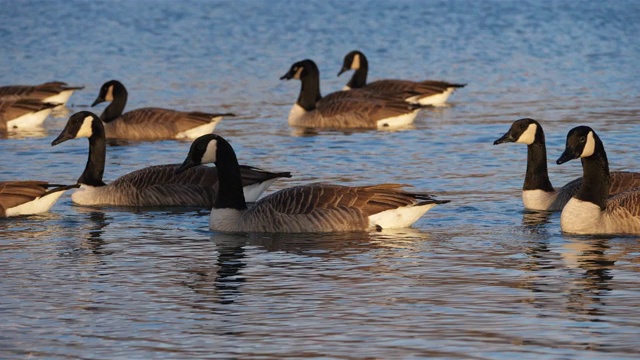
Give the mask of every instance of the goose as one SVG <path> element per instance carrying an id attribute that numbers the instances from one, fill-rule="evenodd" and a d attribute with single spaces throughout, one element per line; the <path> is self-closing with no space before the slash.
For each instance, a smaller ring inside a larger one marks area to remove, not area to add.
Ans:
<path id="1" fill-rule="evenodd" d="M 384 184 L 369 186 L 344 186 L 331 184 L 315 183 L 287 188 L 271 194 L 259 200 L 251 207 L 247 207 L 241 188 L 241 176 L 236 155 L 230 144 L 221 136 L 207 133 L 194 141 L 186 158 L 178 172 L 207 163 L 214 163 L 218 169 L 219 192 L 210 215 L 209 224 L 210 230 L 225 232 L 257 232 L 280 233 L 365 231 L 409 227 L 425 213 L 438 204 L 448 203 L 448 200 L 436 200 L 426 193 L 413 193 L 402 190 L 403 185 L 395 184 Z"/>
<path id="2" fill-rule="evenodd" d="M 59 106 L 65 106 L 69 99 L 76 90 L 84 89 L 84 86 L 70 86 L 64 82 L 54 81 L 36 85 L 16 85 L 0 86 L 0 100 L 35 99 L 44 102 L 59 104 Z"/>
<path id="3" fill-rule="evenodd" d="M 449 97 L 455 89 L 464 87 L 467 84 L 457 84 L 433 80 L 426 80 L 418 82 L 406 80 L 390 79 L 378 80 L 367 84 L 368 64 L 368 60 L 362 52 L 355 50 L 347 54 L 344 58 L 342 67 L 337 76 L 349 70 L 355 70 L 350 80 L 342 90 L 361 89 L 377 93 L 381 93 L 398 92 L 405 93 L 404 99 L 408 102 L 415 103 L 419 103 L 423 105 L 432 105 L 436 106 L 445 104 Z"/>
<path id="4" fill-rule="evenodd" d="M 560 211 L 581 186 L 582 178 L 577 178 L 569 182 L 560 189 L 554 189 L 548 176 L 545 137 L 543 129 L 539 122 L 530 118 L 523 118 L 513 122 L 508 132 L 494 142 L 494 145 L 512 142 L 526 144 L 528 148 L 527 165 L 522 195 L 523 204 L 526 209 L 542 211 Z M 618 171 L 611 173 L 611 186 L 610 193 L 613 195 L 633 188 L 640 187 L 640 173 Z"/>
<path id="5" fill-rule="evenodd" d="M 50 103 L 44 103 L 38 100 L 30 99 L 19 99 L 17 100 L 0 100 L 0 130 L 20 129 L 37 127 L 42 125 L 45 120 L 51 113 L 58 104 Z"/>
<path id="6" fill-rule="evenodd" d="M 609 197 L 609 193 L 611 181 L 607 157 L 603 143 L 594 130 L 587 126 L 578 126 L 569 131 L 566 141 L 566 148 L 555 163 L 562 164 L 579 157 L 582 161 L 583 173 L 583 181 L 578 191 L 565 206 L 561 214 L 561 230 L 566 233 L 581 234 L 640 234 L 640 189 L 634 189 Z"/>
<path id="7" fill-rule="evenodd" d="M 289 125 L 294 127 L 339 129 L 350 128 L 370 129 L 393 128 L 404 126 L 413 122 L 422 106 L 407 103 L 396 97 L 386 97 L 359 91 L 346 92 L 342 91 L 332 93 L 322 98 L 320 91 L 319 71 L 317 66 L 312 60 L 306 59 L 293 64 L 288 72 L 279 79 L 284 80 L 297 79 L 301 81 L 301 89 L 298 99 L 291 109 L 288 118 Z"/>
<path id="8" fill-rule="evenodd" d="M 123 113 L 128 97 L 128 92 L 122 83 L 116 80 L 112 80 L 103 84 L 97 97 L 91 106 L 94 106 L 105 101 L 110 102 L 99 118 L 105 123 L 106 137 L 112 139 L 147 141 L 170 139 L 194 139 L 206 133 L 211 133 L 224 116 L 236 116 L 232 113 L 221 113 L 187 112 L 155 107 L 140 108 Z"/>
<path id="9" fill-rule="evenodd" d="M 204 166 L 197 167 L 179 175 L 174 172 L 181 164 L 156 165 L 137 170 L 120 177 L 109 184 L 103 182 L 106 153 L 105 129 L 102 122 L 95 114 L 88 111 L 81 111 L 71 116 L 59 136 L 51 143 L 54 146 L 71 139 L 85 137 L 89 139 L 89 154 L 87 163 L 83 173 L 77 181 L 80 186 L 72 195 L 72 201 L 79 205 L 105 205 L 142 207 L 165 206 L 189 206 L 211 208 L 217 191 L 218 179 L 217 169 Z M 279 178 L 292 176 L 289 172 L 273 173 L 247 166 L 241 166 L 241 173 L 244 191 L 249 201 L 254 201 L 274 182 Z"/>
<path id="10" fill-rule="evenodd" d="M 71 188 L 77 187 L 77 185 L 63 185 L 51 184 L 45 181 L 27 180 L 25 181 L 4 181 L 0 182 L 0 218 L 36 214 L 48 211 L 65 191 Z"/>

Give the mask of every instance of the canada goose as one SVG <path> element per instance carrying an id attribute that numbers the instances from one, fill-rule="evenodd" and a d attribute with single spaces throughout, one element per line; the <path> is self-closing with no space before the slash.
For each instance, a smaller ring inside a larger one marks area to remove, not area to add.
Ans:
<path id="1" fill-rule="evenodd" d="M 51 113 L 54 108 L 60 104 L 44 103 L 38 100 L 30 99 L 19 99 L 17 100 L 0 100 L 0 130 L 5 129 L 5 130 L 27 128 L 39 127 Z"/>
<path id="2" fill-rule="evenodd" d="M 59 106 L 65 106 L 74 91 L 79 90 L 84 88 L 84 86 L 70 86 L 64 82 L 59 82 L 49 82 L 37 85 L 18 85 L 0 86 L 0 100 L 35 99 L 44 102 L 59 104 Z"/>
<path id="3" fill-rule="evenodd" d="M 24 215 L 30 215 L 48 211 L 65 191 L 78 185 L 57 185 L 42 181 L 4 181 L 0 183 L 0 218 Z"/>
<path id="4" fill-rule="evenodd" d="M 297 79 L 301 81 L 300 95 L 291 110 L 288 119 L 289 125 L 298 127 L 339 129 L 350 128 L 372 129 L 381 128 L 394 128 L 412 123 L 422 106 L 406 103 L 399 98 L 379 96 L 362 91 L 346 92 L 334 92 L 322 98 L 320 91 L 319 71 L 314 61 L 306 59 L 292 65 L 289 71 L 279 79 Z"/>
<path id="5" fill-rule="evenodd" d="M 103 181 L 106 152 L 106 143 L 103 124 L 96 114 L 83 110 L 71 116 L 61 134 L 52 143 L 52 147 L 69 139 L 85 137 L 89 138 L 89 155 L 85 169 L 77 182 L 80 186 L 79 190 L 72 194 L 72 202 L 81 205 L 105 205 L 146 207 L 157 206 L 192 206 L 211 208 L 216 195 L 218 178 L 217 169 L 204 166 L 197 167 L 179 175 L 174 172 L 181 164 L 160 165 L 143 168 L 122 176 L 107 185 Z M 264 171 L 243 165 L 241 173 L 245 194 L 253 202 L 279 177 L 292 177 L 289 172 L 273 173 Z"/>
<path id="6" fill-rule="evenodd" d="M 566 147 L 563 153 L 556 162 L 562 164 L 573 159 L 581 158 L 583 170 L 583 180 L 579 190 L 567 203 L 561 213 L 561 230 L 568 233 L 583 234 L 640 234 L 640 189 L 629 190 L 609 198 L 610 180 L 608 162 L 603 143 L 594 130 L 587 126 L 578 126 L 569 131 L 566 141 Z"/>
<path id="7" fill-rule="evenodd" d="M 343 90 L 362 89 L 377 93 L 401 92 L 406 94 L 404 98 L 407 102 L 418 103 L 425 105 L 440 105 L 444 104 L 455 89 L 464 87 L 467 84 L 455 84 L 442 81 L 430 80 L 425 80 L 420 82 L 405 80 L 390 79 L 378 80 L 367 84 L 368 64 L 368 60 L 362 52 L 356 50 L 349 53 L 344 57 L 343 65 L 337 76 L 349 70 L 355 70 L 353 75 Z"/>
<path id="8" fill-rule="evenodd" d="M 582 178 L 577 178 L 571 181 L 558 190 L 554 189 L 549 179 L 547 167 L 547 158 L 544 132 L 541 125 L 535 119 L 524 118 L 515 121 L 511 126 L 508 132 L 494 142 L 494 145 L 511 142 L 520 143 L 528 145 L 527 167 L 523 189 L 522 197 L 525 208 L 532 210 L 560 211 L 578 190 L 582 182 Z M 611 172 L 611 187 L 610 194 L 616 194 L 633 188 L 640 187 L 640 173 L 632 172 Z"/>
<path id="9" fill-rule="evenodd" d="M 128 97 L 127 91 L 123 84 L 115 79 L 103 84 L 98 96 L 91 106 L 107 101 L 111 102 L 105 109 L 99 118 L 105 123 L 106 137 L 125 140 L 131 140 L 148 141 L 168 139 L 194 139 L 203 134 L 212 132 L 216 125 L 221 121 L 223 116 L 235 116 L 231 113 L 220 113 L 186 112 L 161 108 L 140 108 L 123 113 Z"/>
<path id="10" fill-rule="evenodd" d="M 211 230 L 227 232 L 318 232 L 363 231 L 379 229 L 408 227 L 435 205 L 450 202 L 446 200 L 435 200 L 429 194 L 405 192 L 400 184 L 385 184 L 355 187 L 316 183 L 288 188 L 271 194 L 257 201 L 253 207 L 248 208 L 241 190 L 241 180 L 237 158 L 231 145 L 223 138 L 214 134 L 207 134 L 194 141 L 186 158 L 178 172 L 206 163 L 214 163 L 219 173 L 219 192 L 210 215 L 209 226 Z"/>

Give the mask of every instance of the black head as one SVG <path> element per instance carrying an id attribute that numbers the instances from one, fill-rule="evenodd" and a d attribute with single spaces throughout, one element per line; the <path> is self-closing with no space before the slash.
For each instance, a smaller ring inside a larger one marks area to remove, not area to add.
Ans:
<path id="1" fill-rule="evenodd" d="M 498 145 L 498 144 L 515 142 L 530 145 L 537 141 L 545 140 L 539 138 L 543 133 L 542 128 L 538 122 L 530 118 L 524 118 L 515 121 L 505 135 L 494 141 L 494 145 Z"/>
<path id="2" fill-rule="evenodd" d="M 589 126 L 578 126 L 569 131 L 566 141 L 566 146 L 564 152 L 556 162 L 558 164 L 562 164 L 571 160 L 579 158 L 588 158 L 596 153 L 596 149 L 602 146 L 602 142 L 594 131 Z"/>
<path id="3" fill-rule="evenodd" d="M 92 104 L 92 107 L 100 103 L 107 101 L 113 101 L 115 97 L 122 96 L 123 93 L 126 98 L 127 94 L 126 89 L 122 83 L 116 80 L 111 80 L 104 83 L 101 87 L 98 96 Z"/>
<path id="4" fill-rule="evenodd" d="M 309 59 L 304 60 L 300 61 L 293 64 L 288 72 L 279 79 L 284 80 L 296 79 L 300 80 L 307 76 L 314 74 L 320 74 L 317 65 L 313 61 Z"/>
<path id="5" fill-rule="evenodd" d="M 360 68 L 364 64 L 366 64 L 367 60 L 363 53 L 357 50 L 355 50 L 348 53 L 344 58 L 342 67 L 338 74 L 338 76 L 345 72 L 349 70 L 356 70 Z"/>
<path id="6" fill-rule="evenodd" d="M 176 170 L 176 173 L 181 173 L 188 169 L 202 164 L 211 163 L 217 163 L 218 157 L 218 147 L 230 146 L 224 138 L 215 134 L 208 134 L 201 136 L 193 141 L 188 154 L 182 165 Z"/>
<path id="7" fill-rule="evenodd" d="M 52 141 L 51 145 L 54 146 L 71 139 L 85 137 L 89 138 L 99 131 L 99 129 L 102 125 L 101 121 L 97 115 L 88 111 L 82 111 L 72 115 L 68 120 L 65 127 L 56 139 Z"/>

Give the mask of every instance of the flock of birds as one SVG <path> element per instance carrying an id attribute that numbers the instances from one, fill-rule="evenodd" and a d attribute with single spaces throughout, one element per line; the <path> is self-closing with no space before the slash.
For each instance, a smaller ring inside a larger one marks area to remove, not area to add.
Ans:
<path id="1" fill-rule="evenodd" d="M 347 186 L 319 183 L 286 188 L 261 198 L 262 193 L 278 179 L 292 176 L 289 172 L 272 172 L 240 164 L 232 147 L 224 138 L 213 133 L 215 127 L 228 113 L 187 112 L 158 108 L 143 108 L 124 112 L 128 94 L 122 82 L 112 80 L 104 84 L 92 106 L 105 102 L 111 102 L 100 116 L 88 111 L 74 113 L 52 145 L 79 138 L 89 138 L 88 163 L 75 185 L 64 185 L 32 180 L 0 181 L 0 218 L 47 212 L 66 190 L 75 189 L 71 197 L 73 203 L 86 206 L 105 205 L 142 207 L 191 206 L 211 209 L 209 224 L 211 230 L 229 232 L 314 232 L 367 231 L 410 226 L 435 205 L 449 202 L 425 193 L 408 191 L 400 184 L 381 184 L 369 186 Z M 513 142 L 528 145 L 528 160 L 522 196 L 525 209 L 544 211 L 561 211 L 561 228 L 564 232 L 582 234 L 640 234 L 640 172 L 610 172 L 603 143 L 594 130 L 586 126 L 579 126 L 568 132 L 565 150 L 557 164 L 580 158 L 583 166 L 583 176 L 557 190 L 552 186 L 548 175 L 544 132 L 539 122 L 529 118 L 517 120 L 494 144 Z M 351 69 L 355 72 L 342 91 L 321 96 L 318 66 L 311 60 L 296 61 L 281 79 L 301 80 L 301 91 L 288 116 L 288 123 L 293 127 L 336 129 L 379 129 L 400 127 L 412 123 L 422 108 L 444 104 L 453 91 L 466 85 L 437 81 L 380 80 L 367 83 L 368 61 L 361 51 L 353 51 L 346 55 L 338 76 Z M 41 125 L 54 108 L 64 106 L 74 91 L 81 89 L 61 82 L 52 82 L 34 86 L 18 85 L 0 87 L 0 131 L 12 131 Z M 146 141 L 166 139 L 188 139 L 193 141 L 184 163 L 146 167 L 122 176 L 107 185 L 103 180 L 107 139 Z"/>

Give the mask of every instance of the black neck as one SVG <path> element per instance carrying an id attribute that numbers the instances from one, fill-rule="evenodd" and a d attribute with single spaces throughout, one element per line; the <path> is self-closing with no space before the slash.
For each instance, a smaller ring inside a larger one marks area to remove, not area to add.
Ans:
<path id="1" fill-rule="evenodd" d="M 230 208 L 238 210 L 243 210 L 247 209 L 243 191 L 243 187 L 239 164 L 235 153 L 230 145 L 225 141 L 218 141 L 217 146 L 216 162 L 215 163 L 218 174 L 219 187 L 217 196 L 213 207 L 217 209 Z"/>
<path id="2" fill-rule="evenodd" d="M 354 71 L 353 75 L 347 85 L 352 89 L 360 88 L 366 85 L 368 69 L 368 64 L 367 59 L 361 56 L 360 59 L 360 67 Z"/>
<path id="3" fill-rule="evenodd" d="M 593 156 L 582 158 L 583 174 L 583 179 L 582 184 L 578 192 L 575 196 L 579 200 L 591 202 L 599 206 L 601 210 L 605 210 L 610 188 L 610 181 L 608 161 L 603 145 L 599 138 L 596 138 L 596 145 Z"/>
<path id="4" fill-rule="evenodd" d="M 76 183 L 83 184 L 94 186 L 104 186 L 103 177 L 106 155 L 106 143 L 104 129 L 101 121 L 94 121 L 92 124 L 92 135 L 89 139 L 89 154 L 87 163 L 84 171 Z"/>
<path id="5" fill-rule="evenodd" d="M 547 159 L 544 135 L 539 133 L 540 134 L 536 134 L 536 141 L 532 144 L 528 145 L 527 166 L 523 190 L 541 190 L 553 193 L 554 189 L 548 176 Z M 539 137 L 541 134 L 541 140 Z"/>
<path id="6" fill-rule="evenodd" d="M 127 90 L 114 88 L 113 91 L 113 99 L 109 105 L 105 109 L 101 115 L 100 118 L 103 122 L 107 123 L 114 120 L 122 115 L 127 101 L 128 95 L 126 91 Z"/>
<path id="7" fill-rule="evenodd" d="M 315 73 L 306 75 L 301 78 L 301 88 L 299 96 L 297 103 L 306 110 L 309 111 L 314 110 L 316 106 L 316 102 L 322 98 L 320 91 L 320 85 L 319 74 Z"/>

